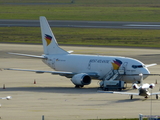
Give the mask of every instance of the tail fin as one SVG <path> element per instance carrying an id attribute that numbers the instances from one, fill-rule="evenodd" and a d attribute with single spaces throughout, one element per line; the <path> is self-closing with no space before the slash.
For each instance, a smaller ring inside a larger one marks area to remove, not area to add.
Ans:
<path id="1" fill-rule="evenodd" d="M 41 16 L 40 19 L 41 32 L 42 36 L 42 40 L 43 44 L 44 54 L 48 55 L 51 54 L 68 54 L 68 52 L 59 47 L 53 33 L 52 32 L 52 31 L 48 23 L 46 18 L 43 16 Z"/>

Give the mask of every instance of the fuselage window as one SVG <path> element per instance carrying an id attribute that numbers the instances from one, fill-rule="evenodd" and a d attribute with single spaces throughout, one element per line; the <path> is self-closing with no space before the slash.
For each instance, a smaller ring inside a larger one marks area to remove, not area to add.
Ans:
<path id="1" fill-rule="evenodd" d="M 132 66 L 134 69 L 139 68 L 143 68 L 143 66 L 141 65 L 132 65 Z"/>

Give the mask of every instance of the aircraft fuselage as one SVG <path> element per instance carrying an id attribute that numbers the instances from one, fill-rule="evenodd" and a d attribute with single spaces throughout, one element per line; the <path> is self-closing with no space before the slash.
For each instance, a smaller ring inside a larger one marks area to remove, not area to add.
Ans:
<path id="1" fill-rule="evenodd" d="M 138 74 L 142 73 L 143 74 L 148 74 L 150 73 L 143 63 L 135 59 L 125 57 L 109 56 L 91 55 L 86 55 L 70 54 L 66 54 L 64 55 L 52 55 L 47 56 L 46 54 L 47 59 L 43 60 L 44 64 L 45 63 L 53 69 L 57 71 L 67 71 L 77 73 L 87 73 L 95 72 L 97 73 L 99 77 L 96 79 L 102 80 L 107 73 L 112 70 L 118 70 L 123 69 L 125 73 L 126 74 L 130 76 L 123 76 L 122 79 L 124 81 L 132 83 L 136 81 L 140 81 L 140 76 L 139 78 Z M 148 76 L 144 76 L 145 79 Z M 136 74 L 138 75 L 136 77 L 135 73 Z"/>

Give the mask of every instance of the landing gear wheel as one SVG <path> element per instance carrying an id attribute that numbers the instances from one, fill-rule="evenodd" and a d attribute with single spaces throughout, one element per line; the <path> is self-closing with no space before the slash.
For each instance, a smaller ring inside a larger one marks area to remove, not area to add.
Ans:
<path id="1" fill-rule="evenodd" d="M 131 101 L 133 99 L 133 95 L 131 95 L 130 97 Z"/>
<path id="2" fill-rule="evenodd" d="M 156 94 L 156 99 L 158 99 L 158 94 Z"/>
<path id="3" fill-rule="evenodd" d="M 79 85 L 75 85 L 75 88 L 80 88 L 80 86 Z"/>
<path id="4" fill-rule="evenodd" d="M 85 86 L 83 85 L 75 85 L 75 88 L 83 88 Z"/>
<path id="5" fill-rule="evenodd" d="M 108 91 L 108 88 L 103 88 L 104 91 Z"/>
<path id="6" fill-rule="evenodd" d="M 147 99 L 148 97 L 149 96 L 144 97 Z"/>
<path id="7" fill-rule="evenodd" d="M 118 91 L 122 91 L 122 88 L 119 88 Z"/>
<path id="8" fill-rule="evenodd" d="M 85 87 L 83 86 L 85 85 L 80 85 L 81 88 Z"/>

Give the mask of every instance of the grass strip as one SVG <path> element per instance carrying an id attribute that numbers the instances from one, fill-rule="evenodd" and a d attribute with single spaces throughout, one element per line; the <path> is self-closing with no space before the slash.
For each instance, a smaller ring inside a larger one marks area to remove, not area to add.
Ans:
<path id="1" fill-rule="evenodd" d="M 2 0 L 0 6 L 0 19 L 38 19 L 40 15 L 41 16 L 45 16 L 50 20 L 79 20 L 100 21 L 142 21 L 159 22 L 160 18 L 159 13 L 160 15 L 160 1 L 158 0 L 144 0 L 140 1 L 136 0 L 133 1 L 129 0 L 128 1 L 124 0 L 87 0 L 89 1 L 83 0 L 74 0 L 74 4 L 70 4 L 72 0 L 63 0 L 59 2 L 58 0 L 50 1 L 52 0 L 40 0 L 42 1 L 34 0 L 35 1 L 27 0 L 15 0 L 14 4 L 11 0 L 6 1 Z M 44 4 L 46 3 L 54 3 L 52 4 Z M 28 3 L 34 3 L 32 4 L 26 4 Z M 11 4 L 6 4 L 9 3 Z M 33 4 L 36 3 L 38 4 Z"/>
<path id="2" fill-rule="evenodd" d="M 58 28 L 54 27 L 52 29 L 59 44 L 63 44 L 70 45 L 68 44 L 77 45 L 92 45 L 121 46 L 125 46 L 144 47 L 159 47 L 160 45 L 160 30 L 147 30 L 127 29 L 113 29 L 87 28 Z M 24 43 L 41 43 L 41 37 L 40 28 L 38 27 L 0 27 L 0 42 L 5 42 Z"/>

